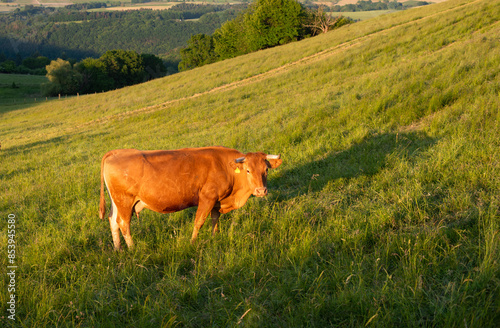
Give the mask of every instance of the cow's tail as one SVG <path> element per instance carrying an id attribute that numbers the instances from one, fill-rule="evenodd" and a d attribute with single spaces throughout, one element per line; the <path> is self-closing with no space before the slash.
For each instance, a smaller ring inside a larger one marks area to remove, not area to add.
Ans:
<path id="1" fill-rule="evenodd" d="M 101 181 L 100 198 L 99 215 L 100 219 L 104 219 L 106 212 L 106 205 L 104 187 L 105 182 L 104 179 L 104 166 L 105 160 L 108 156 L 104 156 L 101 163 Z"/>

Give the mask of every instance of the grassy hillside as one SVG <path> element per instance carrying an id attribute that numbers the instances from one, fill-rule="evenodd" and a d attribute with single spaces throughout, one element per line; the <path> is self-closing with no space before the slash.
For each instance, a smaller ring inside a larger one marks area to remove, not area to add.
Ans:
<path id="1" fill-rule="evenodd" d="M 443 3 L 397 13 L 357 23 L 314 38 L 222 62 L 117 91 L 26 105 L 10 105 L 0 108 L 0 157 L 1 267 L 15 266 L 16 321 L 8 320 L 9 276 L 3 273 L 0 297 L 2 326 L 29 327 L 233 327 L 365 327 L 495 327 L 500 321 L 500 42 L 500 2 L 488 0 L 450 0 Z M 221 233 L 213 238 L 205 225 L 195 246 L 190 246 L 194 209 L 164 216 L 147 210 L 131 223 L 136 249 L 114 253 L 108 221 L 98 219 L 100 159 L 108 150 L 117 148 L 162 149 L 223 144 L 244 151 L 281 152 L 284 163 L 268 177 L 270 193 L 266 199 L 251 198 L 244 207 L 221 217 Z M 15 240 L 15 259 L 9 264 L 6 244 Z M 8 217 L 15 217 L 15 229 L 8 228 Z"/>

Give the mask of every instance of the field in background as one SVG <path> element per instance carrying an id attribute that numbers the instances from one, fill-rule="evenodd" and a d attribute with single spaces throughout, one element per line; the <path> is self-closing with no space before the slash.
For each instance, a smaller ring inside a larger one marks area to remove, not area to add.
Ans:
<path id="1" fill-rule="evenodd" d="M 38 101 L 42 100 L 41 89 L 41 84 L 48 82 L 47 78 L 44 76 L 29 75 L 13 74 L 0 74 L 0 106 L 9 106 L 21 103 L 28 103 L 35 102 L 37 98 Z M 4 111 L 0 108 L 0 113 Z"/>
<path id="2" fill-rule="evenodd" d="M 10 3 L 0 3 L 0 12 L 6 12 L 15 10 L 17 8 L 23 8 L 27 5 L 31 5 L 38 6 L 42 5 L 48 7 L 62 7 L 73 4 L 99 2 L 107 2 L 100 0 L 25 0 L 16 0 Z M 121 2 L 121 6 L 115 6 L 106 8 L 94 9 L 94 11 L 104 11 L 108 10 L 112 11 L 121 10 L 136 10 L 143 9 L 164 10 L 168 9 L 177 4 L 183 3 L 183 1 L 169 1 L 155 2 L 132 4 L 130 0 L 116 1 L 117 2 Z M 240 1 L 220 0 L 212 0 L 210 1 L 188 1 L 189 3 L 210 4 L 237 3 Z"/>
<path id="3" fill-rule="evenodd" d="M 1 325 L 7 327 L 327 327 L 495 327 L 500 320 L 500 50 L 500 2 L 484 0 L 451 0 L 442 3 L 370 19 L 312 38 L 228 60 L 112 92 L 26 104 L 3 105 L 0 114 L 0 193 L 2 268 L 9 266 L 6 250 L 9 214 L 16 216 L 16 322 L 9 321 L 7 309 L 9 276 L 2 275 L 0 298 Z M 164 149 L 221 144 L 244 151 L 282 153 L 283 165 L 269 174 L 269 195 L 264 199 L 251 198 L 244 207 L 221 217 L 221 232 L 212 238 L 208 226 L 202 228 L 197 244 L 190 245 L 194 209 L 166 215 L 143 211 L 140 220 L 133 217 L 131 231 L 137 248 L 115 253 L 108 222 L 98 219 L 100 160 L 108 150 L 117 148 Z"/>
<path id="4" fill-rule="evenodd" d="M 326 4 L 331 3 L 335 5 L 341 5 L 354 4 L 358 2 L 360 0 L 333 0 L 331 1 L 318 1 L 318 3 L 322 3 Z M 441 3 L 449 0 L 429 0 L 427 1 L 435 4 L 438 3 Z M 398 0 L 398 2 L 403 2 L 410 1 L 412 0 Z M 377 2 L 376 0 L 372 0 L 372 2 Z"/>
<path id="5" fill-rule="evenodd" d="M 330 15 L 335 16 L 345 16 L 357 21 L 360 20 L 364 20 L 377 17 L 378 16 L 387 14 L 395 12 L 395 10 L 375 10 L 373 11 L 369 11 L 347 12 L 329 12 Z"/>

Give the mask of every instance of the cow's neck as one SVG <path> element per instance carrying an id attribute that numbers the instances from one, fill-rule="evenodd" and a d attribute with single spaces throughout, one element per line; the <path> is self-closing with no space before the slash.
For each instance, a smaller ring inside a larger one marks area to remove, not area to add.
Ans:
<path id="1" fill-rule="evenodd" d="M 235 177 L 233 185 L 233 189 L 231 193 L 227 197 L 220 201 L 221 207 L 221 213 L 226 213 L 232 210 L 237 209 L 243 206 L 251 195 L 252 195 L 253 191 L 248 188 L 246 178 L 244 177 Z"/>

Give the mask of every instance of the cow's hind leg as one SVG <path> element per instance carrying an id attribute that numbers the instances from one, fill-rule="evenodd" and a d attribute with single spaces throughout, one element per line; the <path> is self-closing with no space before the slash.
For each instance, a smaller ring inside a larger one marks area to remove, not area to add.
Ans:
<path id="1" fill-rule="evenodd" d="M 115 250 L 119 250 L 121 247 L 119 228 L 119 226 L 117 222 L 118 215 L 118 211 L 116 206 L 114 202 L 112 200 L 111 212 L 109 218 L 110 225 L 114 246 Z"/>
<path id="2" fill-rule="evenodd" d="M 133 248 L 134 244 L 130 233 L 130 224 L 132 212 L 129 210 L 127 211 L 123 211 L 119 214 L 117 219 L 117 223 L 121 231 L 126 243 L 127 244 L 128 248 Z"/>
<path id="3" fill-rule="evenodd" d="M 134 244 L 130 233 L 130 223 L 132 212 L 132 204 L 128 204 L 124 205 L 120 203 L 116 204 L 112 198 L 111 199 L 112 203 L 111 212 L 109 219 L 113 240 L 115 250 L 120 250 L 121 246 L 120 235 L 120 230 L 122 234 L 128 247 L 128 248 L 132 248 Z"/>

